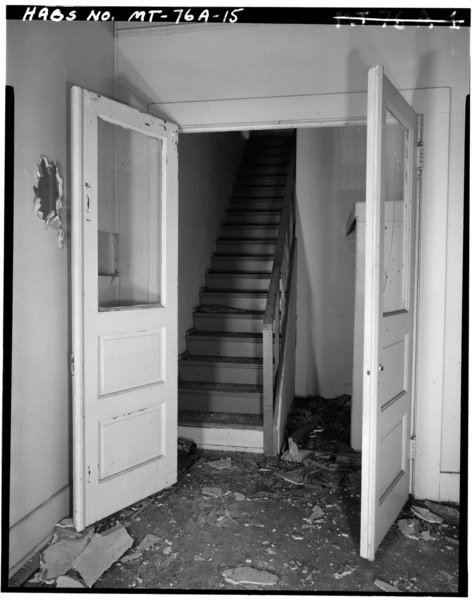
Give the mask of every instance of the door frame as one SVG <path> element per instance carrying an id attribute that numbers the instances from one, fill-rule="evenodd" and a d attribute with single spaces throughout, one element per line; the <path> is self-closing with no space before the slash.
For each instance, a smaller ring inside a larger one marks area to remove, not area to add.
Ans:
<path id="1" fill-rule="evenodd" d="M 416 283 L 416 308 L 429 297 L 429 307 L 435 314 L 438 327 L 433 331 L 428 317 L 416 313 L 413 366 L 414 386 L 413 390 L 411 435 L 416 441 L 415 461 L 411 466 L 411 493 L 419 498 L 428 497 L 437 498 L 442 480 L 439 466 L 441 462 L 441 446 L 431 432 L 442 432 L 442 409 L 443 387 L 438 384 L 439 374 L 443 377 L 443 344 L 445 333 L 445 296 L 439 293 L 433 298 L 428 272 L 435 270 L 438 275 L 436 288 L 445 289 L 446 278 L 446 243 L 432 244 L 446 237 L 447 203 L 441 198 L 448 198 L 449 146 L 441 143 L 449 139 L 450 121 L 450 88 L 427 88 L 423 89 L 400 89 L 402 95 L 418 114 L 423 115 L 424 146 L 436 148 L 435 156 L 424 162 L 423 194 L 432 200 L 424 206 L 421 201 L 418 208 L 416 252 L 418 259 Z M 348 126 L 366 124 L 367 92 L 320 94 L 223 100 L 162 102 L 148 104 L 148 111 L 162 118 L 172 120 L 178 124 L 180 133 L 205 133 L 231 131 Z"/>

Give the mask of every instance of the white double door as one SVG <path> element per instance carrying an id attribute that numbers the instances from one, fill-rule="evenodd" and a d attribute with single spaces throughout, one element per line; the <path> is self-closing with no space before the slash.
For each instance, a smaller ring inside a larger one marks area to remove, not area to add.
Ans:
<path id="1" fill-rule="evenodd" d="M 80 529 L 177 481 L 177 241 L 178 219 L 177 168 L 177 126 L 75 86 L 72 92 L 72 189 L 72 282 L 74 371 L 73 384 L 73 493 L 75 526 Z M 368 101 L 365 297 L 364 327 L 361 555 L 372 560 L 378 546 L 409 495 L 409 449 L 413 370 L 416 203 L 416 114 L 384 75 L 381 66 L 369 72 Z"/>

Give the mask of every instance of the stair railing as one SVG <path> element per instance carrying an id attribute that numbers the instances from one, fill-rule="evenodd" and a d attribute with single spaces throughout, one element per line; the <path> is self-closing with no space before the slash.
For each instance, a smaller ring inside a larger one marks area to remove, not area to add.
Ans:
<path id="1" fill-rule="evenodd" d="M 295 189 L 295 142 L 293 142 L 291 149 L 278 237 L 268 295 L 268 300 L 263 322 L 263 433 L 264 453 L 268 456 L 275 455 L 281 450 L 284 422 L 294 397 L 295 329 L 296 296 L 295 275 L 296 253 L 294 193 Z"/>

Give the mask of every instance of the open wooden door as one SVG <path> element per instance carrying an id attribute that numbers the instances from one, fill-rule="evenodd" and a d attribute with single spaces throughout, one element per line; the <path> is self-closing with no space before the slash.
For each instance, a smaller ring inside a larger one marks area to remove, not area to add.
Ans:
<path id="1" fill-rule="evenodd" d="M 174 483 L 177 475 L 177 126 L 137 110 L 74 86 L 72 91 L 72 279 L 73 345 L 73 517 L 77 530 Z"/>
<path id="2" fill-rule="evenodd" d="M 377 548 L 408 498 L 410 478 L 410 452 L 411 404 L 413 393 L 413 354 L 415 287 L 416 175 L 417 115 L 385 76 L 381 65 L 369 70 L 368 94 L 365 297 L 364 326 L 363 393 L 362 486 L 360 552 L 362 557 L 373 560 Z"/>

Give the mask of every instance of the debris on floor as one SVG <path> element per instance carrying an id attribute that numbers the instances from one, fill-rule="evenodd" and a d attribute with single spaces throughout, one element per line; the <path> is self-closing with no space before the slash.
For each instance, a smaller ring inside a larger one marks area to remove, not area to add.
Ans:
<path id="1" fill-rule="evenodd" d="M 414 515 L 421 519 L 430 523 L 441 523 L 444 521 L 443 518 L 433 513 L 428 509 L 418 506 L 414 505 L 410 508 Z"/>
<path id="2" fill-rule="evenodd" d="M 447 505 L 425 500 L 424 503 L 428 509 L 441 517 L 448 523 L 451 525 L 458 527 L 460 523 L 460 514 L 458 509 Z"/>
<path id="3" fill-rule="evenodd" d="M 133 539 L 121 524 L 118 524 L 101 534 L 94 534 L 86 548 L 73 561 L 72 566 L 81 576 L 88 587 L 91 587 L 104 572 L 108 570 L 133 544 Z"/>
<path id="4" fill-rule="evenodd" d="M 408 502 L 381 545 L 373 564 L 359 557 L 361 457 L 349 447 L 350 400 L 343 396 L 337 400 L 311 399 L 306 402 L 296 401 L 289 417 L 287 435 L 299 431 L 281 458 L 250 454 L 181 449 L 178 454 L 178 480 L 176 484 L 104 519 L 85 532 L 76 533 L 70 520 L 57 525 L 53 542 L 43 553 L 41 567 L 35 575 L 30 570 L 25 587 L 59 588 L 91 587 L 95 590 L 195 590 L 230 591 L 257 590 L 286 593 L 294 592 L 391 593 L 440 593 L 451 595 L 459 592 L 459 550 L 458 511 L 452 507 L 425 501 Z M 76 557 L 68 552 L 65 566 L 56 554 L 58 544 L 80 544 L 85 535 L 88 542 Z M 84 569 L 82 554 L 93 549 L 98 539 L 106 545 Z M 430 512 L 438 516 L 445 522 L 433 522 L 421 518 Z"/>
<path id="5" fill-rule="evenodd" d="M 377 579 L 373 583 L 379 588 L 385 592 L 401 593 L 400 592 L 402 591 L 400 589 L 381 580 Z"/>
<path id="6" fill-rule="evenodd" d="M 403 519 L 398 521 L 398 526 L 402 534 L 406 537 L 410 539 L 418 540 L 420 537 L 420 533 L 418 525 L 416 519 Z"/>
<path id="7" fill-rule="evenodd" d="M 85 585 L 77 579 L 67 576 L 61 575 L 63 576 L 58 577 L 56 583 L 56 587 L 59 588 L 85 588 Z"/>
<path id="8" fill-rule="evenodd" d="M 278 576 L 267 571 L 263 571 L 250 567 L 244 566 L 246 567 L 239 567 L 231 569 L 227 569 L 222 572 L 222 574 L 226 581 L 236 585 L 243 584 L 270 586 L 274 585 L 278 582 L 279 578 Z"/>

